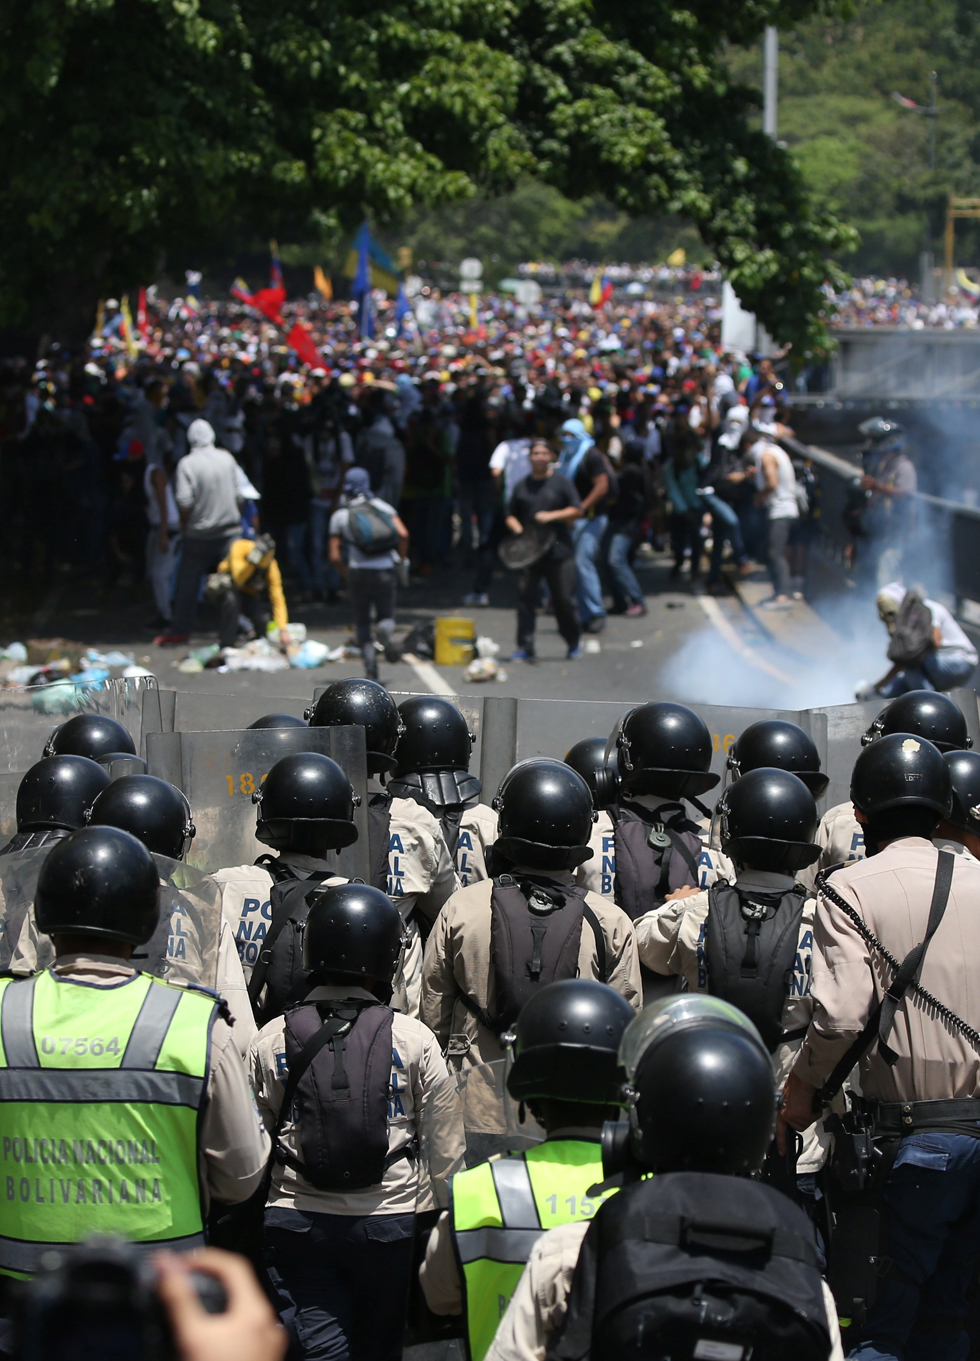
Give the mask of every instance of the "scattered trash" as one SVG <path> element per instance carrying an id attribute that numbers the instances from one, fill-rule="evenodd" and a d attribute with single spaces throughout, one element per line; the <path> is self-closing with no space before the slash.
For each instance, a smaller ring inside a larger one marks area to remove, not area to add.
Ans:
<path id="1" fill-rule="evenodd" d="M 28 654 L 26 646 L 20 642 L 13 642 L 0 654 L 5 659 L 17 662 L 26 663 L 28 659 Z"/>
<path id="2" fill-rule="evenodd" d="M 499 682 L 505 682 L 508 678 L 508 673 L 504 668 L 498 667 L 495 679 Z"/>
<path id="3" fill-rule="evenodd" d="M 189 655 L 179 662 L 175 664 L 178 671 L 184 674 L 194 674 L 202 672 L 205 669 L 202 663 L 193 655 Z"/>
<path id="4" fill-rule="evenodd" d="M 418 622 L 409 632 L 402 641 L 401 646 L 403 653 L 411 653 L 419 660 L 433 660 L 435 645 L 435 622 L 433 617 Z"/>
<path id="5" fill-rule="evenodd" d="M 78 684 L 91 684 L 111 678 L 111 673 L 108 668 L 100 666 L 86 666 L 80 671 L 71 675 L 71 682 Z"/>
<path id="6" fill-rule="evenodd" d="M 476 639 L 475 646 L 476 655 L 463 671 L 463 679 L 472 682 L 482 682 L 506 679 L 506 672 L 502 671 L 494 659 L 500 653 L 500 647 L 490 636 L 481 636 Z"/>
<path id="7" fill-rule="evenodd" d="M 135 663 L 126 667 L 122 672 L 122 678 L 129 679 L 133 679 L 145 677 L 152 677 L 155 673 L 143 666 Z"/>
<path id="8" fill-rule="evenodd" d="M 301 622 L 289 623 L 287 629 L 288 643 L 298 645 L 304 643 L 308 637 L 306 624 Z M 274 646 L 278 647 L 281 642 L 280 631 L 274 622 L 270 622 L 266 630 L 266 638 Z"/>
<path id="9" fill-rule="evenodd" d="M 66 679 L 57 679 L 50 684 L 44 685 L 31 696 L 31 707 L 37 712 L 51 715 L 72 713 L 78 709 L 78 691 L 74 683 Z"/>
<path id="10" fill-rule="evenodd" d="M 644 644 L 642 639 L 635 639 L 630 642 L 630 648 L 642 648 Z"/>
<path id="11" fill-rule="evenodd" d="M 124 667 L 133 665 L 135 660 L 133 656 L 124 653 L 117 649 L 104 654 L 100 653 L 94 649 L 90 649 L 82 656 L 82 663 L 89 667 Z"/>
<path id="12" fill-rule="evenodd" d="M 584 642 L 583 649 L 586 654 L 594 655 L 601 653 L 601 646 L 599 640 L 595 638 L 587 638 Z"/>
<path id="13" fill-rule="evenodd" d="M 306 639 L 295 653 L 289 657 L 289 665 L 295 668 L 306 669 L 313 669 L 326 663 L 339 661 L 344 658 L 345 646 L 340 646 L 331 650 L 326 644 L 314 639 Z"/>
<path id="14" fill-rule="evenodd" d="M 221 668 L 233 672 L 245 670 L 258 671 L 270 673 L 288 669 L 290 664 L 285 655 L 263 638 L 258 638 L 239 648 L 224 648 L 221 653 Z"/>

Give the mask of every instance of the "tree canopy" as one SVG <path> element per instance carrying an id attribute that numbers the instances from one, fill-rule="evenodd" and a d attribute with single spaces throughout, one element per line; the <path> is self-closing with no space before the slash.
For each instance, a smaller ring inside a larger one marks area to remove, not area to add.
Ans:
<path id="1" fill-rule="evenodd" d="M 629 215 L 671 211 L 693 224 L 748 306 L 778 338 L 804 350 L 823 339 L 822 287 L 832 255 L 850 247 L 854 235 L 827 212 L 815 209 L 795 162 L 754 126 L 758 94 L 733 79 L 723 58 L 725 45 L 756 42 L 766 21 L 794 24 L 816 11 L 822 0 L 517 0 L 170 0 L 7 0 L 0 57 L 0 317 L 8 323 L 39 319 L 75 300 L 88 309 L 98 292 L 133 285 L 235 231 L 302 241 L 352 226 L 367 213 L 380 224 L 395 223 L 413 209 L 506 190 L 522 179 L 540 179 L 573 199 L 600 194 Z"/>

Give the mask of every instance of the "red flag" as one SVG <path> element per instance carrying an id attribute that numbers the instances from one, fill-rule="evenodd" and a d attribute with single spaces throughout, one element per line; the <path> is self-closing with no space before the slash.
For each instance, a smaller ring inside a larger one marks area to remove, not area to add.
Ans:
<path id="1" fill-rule="evenodd" d="M 264 314 L 267 318 L 276 324 L 281 326 L 285 324 L 281 314 L 281 309 L 286 297 L 285 288 L 268 288 L 257 291 L 251 298 L 251 304 Z"/>
<path id="2" fill-rule="evenodd" d="M 251 306 L 255 306 L 253 297 L 244 279 L 237 277 L 230 290 L 232 296 L 244 303 Z"/>
<path id="3" fill-rule="evenodd" d="M 604 281 L 601 294 L 601 304 L 604 305 L 610 301 L 613 295 L 614 290 L 614 286 L 612 282 Z"/>
<path id="4" fill-rule="evenodd" d="M 323 367 L 323 361 L 309 333 L 303 325 L 298 322 L 293 325 L 286 338 L 288 346 L 295 350 L 301 361 L 312 368 Z"/>
<path id="5" fill-rule="evenodd" d="M 137 314 L 137 325 L 140 336 L 144 342 L 148 339 L 149 333 L 147 310 L 146 287 L 142 286 L 139 292 Z"/>

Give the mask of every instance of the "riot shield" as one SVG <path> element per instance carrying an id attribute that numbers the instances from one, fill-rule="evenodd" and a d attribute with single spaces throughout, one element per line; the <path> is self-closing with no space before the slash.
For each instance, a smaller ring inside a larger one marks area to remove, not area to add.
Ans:
<path id="1" fill-rule="evenodd" d="M 829 784 L 823 802 L 824 808 L 830 808 L 849 800 L 850 780 L 853 766 L 862 749 L 861 738 L 875 718 L 889 701 L 877 697 L 873 700 L 833 706 L 819 707 L 808 711 L 815 717 L 823 717 L 827 726 L 826 761 L 822 761 L 822 767 L 829 776 Z"/>
<path id="2" fill-rule="evenodd" d="M 180 787 L 190 802 L 196 833 L 186 856 L 189 864 L 204 872 L 252 862 L 270 849 L 255 839 L 256 809 L 251 798 L 275 763 L 285 755 L 306 751 L 321 752 L 340 763 L 362 803 L 354 810 L 359 840 L 335 855 L 340 874 L 369 880 L 364 729 L 360 727 L 314 729 L 304 728 L 158 733 L 148 734 L 146 742 L 148 771 Z"/>
<path id="3" fill-rule="evenodd" d="M 160 874 L 160 923 L 149 943 L 134 950 L 132 958 L 134 967 L 169 981 L 195 983 L 214 990 L 217 985 L 219 935 L 222 921 L 220 889 L 215 881 L 192 866 L 160 855 L 153 855 Z"/>
<path id="4" fill-rule="evenodd" d="M 128 679 L 117 678 L 88 683 L 75 683 L 65 680 L 50 685 L 0 690 L 0 770 L 8 772 L 24 772 L 41 759 L 46 741 L 56 726 L 73 716 L 83 713 L 99 714 L 118 720 L 133 736 L 136 747 L 140 749 L 144 696 L 157 690 L 156 677 L 147 676 Z"/>
<path id="5" fill-rule="evenodd" d="M 152 731 L 180 731 L 184 732 L 238 730 L 246 729 L 257 719 L 268 713 L 285 713 L 302 719 L 307 700 L 293 696 L 263 696 L 248 690 L 236 693 L 216 693 L 209 691 L 171 691 L 174 696 L 172 713 L 167 702 L 167 692 L 162 692 L 161 722 Z M 165 720 L 164 707 L 168 712 Z"/>
<path id="6" fill-rule="evenodd" d="M 0 856 L 0 971 L 26 975 L 48 966 L 54 959 L 54 948 L 49 938 L 38 933 L 34 917 L 33 907 L 38 876 L 50 850 L 58 843 L 53 841 L 43 846 Z"/>

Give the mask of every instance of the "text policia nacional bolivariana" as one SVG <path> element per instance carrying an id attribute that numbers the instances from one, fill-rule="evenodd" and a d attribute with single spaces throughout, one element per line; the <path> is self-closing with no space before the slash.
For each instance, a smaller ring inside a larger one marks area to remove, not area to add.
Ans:
<path id="1" fill-rule="evenodd" d="M 4 1137 L 2 1143 L 5 1200 L 39 1204 L 144 1204 L 162 1201 L 159 1177 L 112 1174 L 111 1169 L 159 1164 L 155 1140 L 80 1140 Z M 88 1170 L 107 1169 L 101 1176 L 77 1175 L 80 1168 Z M 20 1164 L 17 1175 L 6 1172 L 11 1163 Z M 32 1164 L 31 1175 L 22 1175 Z M 64 1176 L 70 1169 L 76 1175 Z"/>

